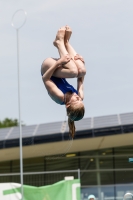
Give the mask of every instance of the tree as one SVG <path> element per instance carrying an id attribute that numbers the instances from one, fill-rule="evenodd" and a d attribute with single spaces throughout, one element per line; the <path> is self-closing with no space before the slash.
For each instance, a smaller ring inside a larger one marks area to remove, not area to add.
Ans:
<path id="1" fill-rule="evenodd" d="M 17 119 L 12 119 L 6 118 L 2 121 L 0 121 L 0 128 L 4 128 L 8 127 L 19 126 L 19 123 Z"/>

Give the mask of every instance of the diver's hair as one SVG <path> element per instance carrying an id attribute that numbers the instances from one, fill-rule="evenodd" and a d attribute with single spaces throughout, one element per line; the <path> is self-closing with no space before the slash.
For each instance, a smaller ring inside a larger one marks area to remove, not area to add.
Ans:
<path id="1" fill-rule="evenodd" d="M 69 132 L 71 137 L 74 138 L 75 132 L 75 125 L 74 121 L 72 121 L 68 116 L 68 120 Z"/>
<path id="2" fill-rule="evenodd" d="M 85 111 L 84 105 L 83 104 L 79 105 L 72 104 L 67 108 L 68 122 L 70 135 L 73 139 L 74 138 L 75 132 L 75 126 L 74 121 L 77 121 L 83 118 Z"/>

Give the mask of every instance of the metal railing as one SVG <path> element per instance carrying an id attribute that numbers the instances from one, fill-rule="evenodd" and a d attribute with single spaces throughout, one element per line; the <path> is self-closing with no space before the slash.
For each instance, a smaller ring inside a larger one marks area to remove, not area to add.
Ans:
<path id="1" fill-rule="evenodd" d="M 91 173 L 100 171 L 103 172 L 103 169 L 97 170 L 82 170 L 78 169 L 76 170 L 69 170 L 53 171 L 33 172 L 24 172 L 23 175 L 24 179 L 24 183 L 25 185 L 38 186 L 43 186 L 53 184 L 64 179 L 67 176 L 73 176 L 75 180 L 76 179 L 80 179 L 82 177 L 82 173 L 90 172 Z M 96 200 L 123 200 L 123 198 L 124 194 L 128 191 L 132 193 L 133 193 L 133 183 L 129 184 L 120 184 L 100 185 L 82 185 L 82 179 L 81 181 L 81 200 L 87 200 L 89 195 L 89 194 L 93 194 L 96 196 Z M 20 183 L 20 173 L 2 173 L 4 174 L 0 174 L 0 183 L 4 183 L 11 182 Z M 104 169 L 104 172 L 112 171 L 114 169 L 106 170 L 108 169 Z M 129 171 L 132 170 L 133 170 L 133 169 L 125 169 Z M 118 169 L 116 170 L 121 170 L 119 169 Z M 87 174 L 84 175 L 87 176 Z"/>
<path id="2" fill-rule="evenodd" d="M 55 183 L 59 181 L 64 180 L 64 177 L 69 176 L 73 176 L 75 180 L 76 179 L 80 179 L 80 169 L 76 169 L 78 170 L 69 170 L 53 171 L 35 172 L 24 172 L 23 174 L 24 180 L 24 184 L 27 185 L 40 186 L 49 185 Z M 5 174 L 0 174 L 0 183 L 12 182 L 19 183 L 20 183 L 20 173 L 3 173 Z"/>

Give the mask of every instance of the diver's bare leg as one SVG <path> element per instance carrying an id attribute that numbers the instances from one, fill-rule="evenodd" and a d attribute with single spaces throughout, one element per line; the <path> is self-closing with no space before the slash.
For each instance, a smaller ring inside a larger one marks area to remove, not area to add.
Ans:
<path id="1" fill-rule="evenodd" d="M 69 41 L 71 36 L 72 32 L 71 28 L 68 26 L 66 26 L 66 29 L 64 41 L 66 49 L 71 57 L 72 57 L 78 69 L 78 77 L 80 77 L 85 76 L 86 72 L 86 70 L 83 59 L 81 56 L 79 56 L 75 50 L 71 45 Z"/>
<path id="2" fill-rule="evenodd" d="M 57 68 L 53 74 L 53 76 L 55 76 L 61 78 L 74 78 L 78 76 L 78 70 L 76 65 L 74 61 L 73 60 L 72 58 L 68 63 L 64 65 Z M 64 43 L 65 29 L 66 31 L 65 27 L 63 27 L 59 29 L 56 36 L 54 43 L 53 41 L 54 47 L 55 45 L 58 50 L 60 57 L 64 56 L 64 55 L 68 54 L 68 51 L 67 51 L 65 46 Z M 47 69 L 55 64 L 56 60 L 57 59 L 49 58 L 48 58 L 43 62 L 42 67 L 42 74 L 44 74 Z"/>

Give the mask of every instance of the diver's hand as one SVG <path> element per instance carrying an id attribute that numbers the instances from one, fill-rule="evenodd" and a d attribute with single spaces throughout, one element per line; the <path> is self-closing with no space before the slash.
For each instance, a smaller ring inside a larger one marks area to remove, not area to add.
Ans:
<path id="1" fill-rule="evenodd" d="M 72 58 L 68 55 L 70 54 L 66 54 L 66 55 L 62 57 L 57 61 L 59 65 L 64 65 L 68 63 L 71 59 Z"/>

